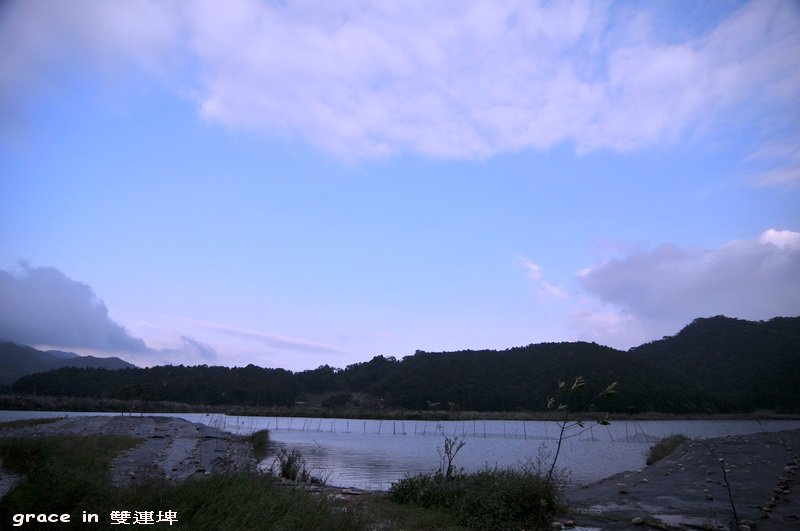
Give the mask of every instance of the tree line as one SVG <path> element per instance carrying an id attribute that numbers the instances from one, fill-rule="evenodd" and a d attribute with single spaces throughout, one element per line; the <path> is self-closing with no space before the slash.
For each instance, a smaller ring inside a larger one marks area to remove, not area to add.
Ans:
<path id="1" fill-rule="evenodd" d="M 64 368 L 21 377 L 7 391 L 19 394 L 184 402 L 189 404 L 259 406 L 290 406 L 313 398 L 325 408 L 398 408 L 411 410 L 544 411 L 555 384 L 582 375 L 587 383 L 586 397 L 594 396 L 610 382 L 619 382 L 621 392 L 601 405 L 605 411 L 632 413 L 647 411 L 682 413 L 746 412 L 761 409 L 800 413 L 800 398 L 796 392 L 800 381 L 800 318 L 778 318 L 761 323 L 720 317 L 696 320 L 675 335 L 625 351 L 586 342 L 541 343 L 499 351 L 489 350 L 434 353 L 419 351 L 402 359 L 381 356 L 340 369 L 325 365 L 313 370 L 298 372 L 253 366 L 234 368 L 210 366 L 163 366 L 141 369 Z M 588 401 L 578 407 L 589 411 L 594 405 Z"/>

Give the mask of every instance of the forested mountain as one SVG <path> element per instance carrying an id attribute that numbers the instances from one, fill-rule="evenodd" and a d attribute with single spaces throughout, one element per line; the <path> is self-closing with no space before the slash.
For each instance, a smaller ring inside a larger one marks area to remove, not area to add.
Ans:
<path id="1" fill-rule="evenodd" d="M 676 413 L 741 412 L 765 409 L 794 412 L 800 411 L 796 390 L 800 387 L 800 318 L 777 318 L 763 323 L 717 317 L 696 320 L 675 335 L 625 351 L 585 342 L 545 343 L 499 351 L 490 350 L 431 353 L 420 351 L 401 360 L 381 356 L 337 370 L 328 366 L 298 373 L 252 366 L 242 368 L 165 366 L 146 369 L 105 370 L 65 368 L 20 378 L 11 388 L 15 393 L 44 395 L 174 401 L 207 405 L 290 406 L 299 401 L 339 408 L 453 409 L 479 411 L 505 411 L 544 410 L 549 397 L 553 396 L 558 380 L 570 383 L 578 375 L 586 377 L 586 390 L 576 407 L 619 412 L 659 411 Z M 593 404 L 596 393 L 614 381 L 620 382 L 618 395 Z"/>
<path id="2" fill-rule="evenodd" d="M 590 408 L 592 397 L 613 381 L 619 381 L 626 391 L 596 406 L 615 411 L 641 411 L 646 410 L 687 412 L 712 410 L 714 405 L 697 390 L 683 384 L 678 378 L 651 368 L 624 352 L 592 343 L 574 342 L 570 343 L 546 343 L 500 351 L 467 351 L 443 353 L 419 352 L 398 362 L 377 358 L 365 364 L 352 365 L 340 375 L 345 389 L 365 391 L 384 398 L 391 404 L 410 409 L 427 409 L 431 403 L 438 403 L 441 408 L 455 407 L 461 409 L 483 411 L 543 410 L 560 379 L 570 383 L 578 374 L 585 377 L 587 386 L 583 402 L 577 407 Z"/>
<path id="3" fill-rule="evenodd" d="M 639 360 L 697 387 L 710 396 L 725 410 L 778 409 L 800 411 L 800 383 L 800 317 L 779 317 L 766 321 L 755 322 L 721 316 L 697 319 L 673 336 L 639 346 L 628 351 Z"/>
<path id="4" fill-rule="evenodd" d="M 9 385 L 19 378 L 25 375 L 63 367 L 91 367 L 111 369 L 133 368 L 136 366 L 116 357 L 102 358 L 91 356 L 80 356 L 74 353 L 54 350 L 50 351 L 41 351 L 28 346 L 24 346 L 4 341 L 0 346 L 0 385 Z"/>

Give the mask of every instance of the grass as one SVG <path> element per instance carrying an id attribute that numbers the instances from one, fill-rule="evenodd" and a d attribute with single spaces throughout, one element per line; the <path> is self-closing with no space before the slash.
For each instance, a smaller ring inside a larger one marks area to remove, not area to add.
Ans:
<path id="1" fill-rule="evenodd" d="M 671 435 L 660 440 L 650 448 L 646 462 L 649 465 L 653 464 L 673 453 L 672 452 L 679 446 L 690 439 L 682 435 Z"/>
<path id="2" fill-rule="evenodd" d="M 457 474 L 449 478 L 441 474 L 423 474 L 407 477 L 392 486 L 389 499 L 398 503 L 415 505 L 426 508 L 440 509 L 449 514 L 458 525 L 476 529 L 509 529 L 534 528 L 537 524 L 544 525 L 559 508 L 555 487 L 547 485 L 546 479 L 541 475 L 523 468 L 502 470 L 490 469 L 468 474 Z"/>
<path id="3" fill-rule="evenodd" d="M 42 418 L 40 419 L 23 419 L 11 421 L 0 423 L 0 430 L 7 430 L 27 427 L 45 424 L 53 423 L 61 418 Z"/>
<path id="4" fill-rule="evenodd" d="M 81 509 L 92 512 L 99 507 L 110 507 L 114 500 L 108 481 L 108 470 L 111 460 L 122 451 L 137 444 L 140 440 L 129 437 L 117 436 L 89 437 L 65 435 L 50 437 L 24 438 L 14 437 L 0 439 L 0 452 L 5 468 L 16 474 L 25 474 L 25 478 L 13 491 L 0 501 L 0 527 L 4 528 L 11 522 L 11 515 L 18 513 L 65 513 L 80 514 Z"/>
<path id="5" fill-rule="evenodd" d="M 21 513 L 45 513 L 70 514 L 73 521 L 64 528 L 78 528 L 82 512 L 99 514 L 100 522 L 90 524 L 91 530 L 120 529 L 110 521 L 110 511 L 176 511 L 178 528 L 197 530 L 279 529 L 367 529 L 360 506 L 309 494 L 301 489 L 281 488 L 272 477 L 254 472 L 244 472 L 216 475 L 175 485 L 164 482 L 152 482 L 146 485 L 127 489 L 115 488 L 110 485 L 108 472 L 111 462 L 120 452 L 137 444 L 140 440 L 128 437 L 100 435 L 0 439 L 0 454 L 7 469 L 18 474 L 25 474 L 25 479 L 0 502 L 0 529 L 13 529 L 13 515 Z M 59 524 L 39 524 L 40 528 L 59 529 Z M 25 529 L 38 529 L 35 523 L 24 524 Z"/>
<path id="6" fill-rule="evenodd" d="M 253 449 L 253 453 L 257 461 L 263 460 L 268 455 L 269 441 L 269 434 L 268 430 L 264 429 L 255 432 L 246 437 L 245 436 L 245 441 L 249 443 Z"/>

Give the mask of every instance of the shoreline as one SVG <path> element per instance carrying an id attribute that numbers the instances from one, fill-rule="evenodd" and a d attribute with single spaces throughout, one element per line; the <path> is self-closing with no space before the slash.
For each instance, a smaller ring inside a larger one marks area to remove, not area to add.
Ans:
<path id="1" fill-rule="evenodd" d="M 363 420 L 404 420 L 437 421 L 498 420 L 538 421 L 560 420 L 560 414 L 546 411 L 508 411 L 504 412 L 380 409 L 325 409 L 309 406 L 289 408 L 285 407 L 251 407 L 235 405 L 219 406 L 209 406 L 170 402 L 128 401 L 113 399 L 89 399 L 69 397 L 50 397 L 19 395 L 0 395 L 0 410 L 17 411 L 88 412 L 128 414 L 167 413 L 205 413 L 244 417 L 254 416 L 292 418 L 345 418 Z M 681 414 L 661 412 L 606 413 L 610 421 L 687 420 L 800 420 L 800 413 L 784 413 L 767 410 L 749 412 L 696 414 Z M 595 420 L 605 413 L 598 412 L 572 412 L 588 420 Z"/>

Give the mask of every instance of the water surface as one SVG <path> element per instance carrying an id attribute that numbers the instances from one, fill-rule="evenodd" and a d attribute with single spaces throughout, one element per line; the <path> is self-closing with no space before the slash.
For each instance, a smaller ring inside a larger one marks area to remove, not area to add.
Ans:
<path id="1" fill-rule="evenodd" d="M 383 490 L 406 475 L 438 470 L 445 436 L 462 440 L 466 443 L 454 460 L 456 466 L 470 472 L 484 468 L 519 466 L 549 466 L 557 447 L 559 424 L 551 421 L 415 421 L 264 417 L 241 417 L 212 414 L 152 414 L 174 416 L 241 434 L 247 434 L 260 429 L 269 429 L 272 450 L 261 466 L 268 467 L 281 447 L 300 450 L 311 472 L 334 485 Z M 680 433 L 691 438 L 707 438 L 800 428 L 800 420 L 763 421 L 747 420 L 691 420 L 687 421 L 614 421 L 609 427 L 590 423 L 569 431 L 560 451 L 558 465 L 567 473 L 574 484 L 586 484 L 623 471 L 644 467 L 647 451 L 658 438 Z M 0 411 L 0 421 L 16 419 L 84 415 L 114 415 L 110 413 Z"/>

